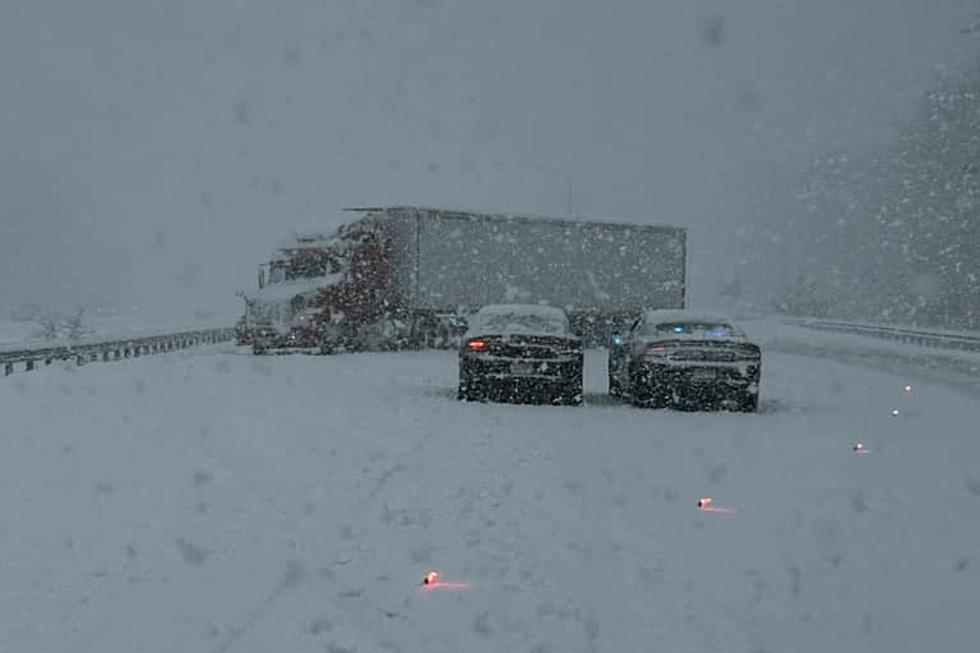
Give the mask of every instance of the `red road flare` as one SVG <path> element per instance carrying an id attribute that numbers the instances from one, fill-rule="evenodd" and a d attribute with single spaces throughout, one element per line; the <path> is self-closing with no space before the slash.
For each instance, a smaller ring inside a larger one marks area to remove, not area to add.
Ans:
<path id="1" fill-rule="evenodd" d="M 423 585 L 423 590 L 448 589 L 467 589 L 470 584 L 463 582 L 455 582 L 437 581 Z"/>
<path id="2" fill-rule="evenodd" d="M 735 514 L 735 510 L 731 508 L 722 507 L 718 506 L 705 506 L 698 509 L 703 512 L 707 512 L 723 514 Z"/>

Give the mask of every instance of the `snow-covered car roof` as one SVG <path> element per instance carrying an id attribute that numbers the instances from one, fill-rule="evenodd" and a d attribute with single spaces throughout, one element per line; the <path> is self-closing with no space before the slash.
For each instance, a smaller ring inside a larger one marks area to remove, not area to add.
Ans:
<path id="1" fill-rule="evenodd" d="M 694 324 L 703 325 L 727 325 L 728 329 L 697 330 L 691 331 L 678 326 L 678 331 L 669 333 L 671 338 L 682 339 L 701 339 L 707 336 L 720 339 L 729 338 L 741 340 L 745 339 L 746 335 L 736 322 L 727 316 L 715 313 L 697 312 L 685 310 L 651 310 L 644 312 L 642 333 L 648 336 L 661 335 L 656 326 L 665 324 L 686 325 Z"/>
<path id="2" fill-rule="evenodd" d="M 723 323 L 736 326 L 735 321 L 728 316 L 716 313 L 697 312 L 688 310 L 668 309 L 660 309 L 656 310 L 648 310 L 643 313 L 643 321 L 649 323 L 668 323 L 672 322 L 687 323 Z"/>
<path id="3" fill-rule="evenodd" d="M 508 335 L 512 334 L 531 335 L 570 335 L 571 332 L 567 315 L 562 309 L 548 306 L 521 304 L 494 304 L 483 307 L 468 319 L 468 333 L 474 335 Z"/>

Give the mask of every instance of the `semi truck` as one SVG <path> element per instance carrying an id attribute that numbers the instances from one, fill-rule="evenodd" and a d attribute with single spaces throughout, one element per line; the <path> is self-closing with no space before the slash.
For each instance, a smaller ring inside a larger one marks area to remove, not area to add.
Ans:
<path id="1" fill-rule="evenodd" d="M 454 346 L 467 317 L 484 305 L 500 303 L 544 304 L 565 309 L 577 334 L 589 344 L 603 343 L 608 334 L 632 322 L 646 309 L 685 308 L 686 231 L 680 227 L 576 220 L 407 206 L 345 208 L 352 218 L 331 233 L 293 234 L 259 270 L 259 289 L 243 294 L 247 308 L 239 324 L 239 341 L 259 353 L 300 350 L 327 353 L 339 351 Z"/>

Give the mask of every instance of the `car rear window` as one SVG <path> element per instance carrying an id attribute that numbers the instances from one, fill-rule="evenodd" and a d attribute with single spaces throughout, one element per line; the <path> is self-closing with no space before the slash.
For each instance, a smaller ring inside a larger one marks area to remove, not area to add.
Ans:
<path id="1" fill-rule="evenodd" d="M 568 322 L 560 318 L 534 314 L 510 313 L 499 313 L 482 316 L 480 328 L 484 333 L 534 333 L 552 335 L 564 335 L 570 332 Z"/>

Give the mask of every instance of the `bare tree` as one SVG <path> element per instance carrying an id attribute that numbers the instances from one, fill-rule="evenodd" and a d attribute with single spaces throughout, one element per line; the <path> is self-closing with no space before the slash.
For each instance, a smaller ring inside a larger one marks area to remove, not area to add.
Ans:
<path id="1" fill-rule="evenodd" d="M 84 305 L 78 305 L 74 314 L 69 317 L 64 319 L 64 327 L 65 335 L 71 340 L 77 340 L 91 333 L 91 329 L 87 328 L 85 317 L 86 309 Z"/>
<path id="2" fill-rule="evenodd" d="M 42 312 L 35 317 L 35 320 L 39 326 L 36 335 L 48 341 L 54 340 L 58 337 L 60 329 L 60 319 L 56 314 L 48 312 Z"/>

